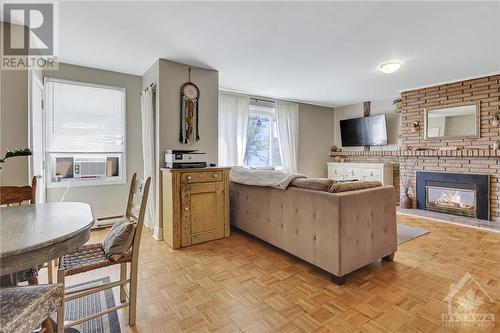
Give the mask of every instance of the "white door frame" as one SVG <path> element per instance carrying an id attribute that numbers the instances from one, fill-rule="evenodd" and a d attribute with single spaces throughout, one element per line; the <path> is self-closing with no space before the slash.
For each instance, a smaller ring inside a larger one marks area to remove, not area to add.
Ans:
<path id="1" fill-rule="evenodd" d="M 28 159 L 28 184 L 31 184 L 31 180 L 35 175 L 37 178 L 37 202 L 42 202 L 46 201 L 46 192 L 45 179 L 46 175 L 45 164 L 45 111 L 43 106 L 44 100 L 44 86 L 42 81 L 38 76 L 33 73 L 33 70 L 28 70 L 28 90 L 29 106 L 28 119 L 29 125 L 28 138 L 29 146 L 32 151 L 34 150 L 34 141 L 33 126 L 40 126 L 42 137 L 42 150 L 40 154 L 43 172 L 41 173 L 34 170 L 33 155 Z M 41 105 L 34 105 L 33 96 L 33 92 L 35 88 L 40 89 L 41 95 Z M 35 125 L 33 119 L 37 119 L 33 115 L 34 110 L 42 111 L 42 122 Z"/>

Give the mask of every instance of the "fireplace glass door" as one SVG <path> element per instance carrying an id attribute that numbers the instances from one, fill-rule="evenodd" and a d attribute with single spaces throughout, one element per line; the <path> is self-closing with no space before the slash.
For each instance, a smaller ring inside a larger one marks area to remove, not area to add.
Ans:
<path id="1" fill-rule="evenodd" d="M 441 212 L 465 216 L 472 217 L 476 217 L 477 203 L 476 190 L 451 188 L 435 186 L 426 186 L 426 209 Z"/>

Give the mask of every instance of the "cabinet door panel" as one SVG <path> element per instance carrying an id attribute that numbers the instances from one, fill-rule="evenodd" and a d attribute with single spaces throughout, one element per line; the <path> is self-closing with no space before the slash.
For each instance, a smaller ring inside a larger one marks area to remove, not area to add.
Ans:
<path id="1" fill-rule="evenodd" d="M 191 187 L 190 199 L 191 215 L 191 228 L 192 244 L 198 243 L 218 238 L 224 237 L 224 225 L 223 202 L 223 184 L 213 182 L 215 183 L 208 183 L 192 184 Z"/>

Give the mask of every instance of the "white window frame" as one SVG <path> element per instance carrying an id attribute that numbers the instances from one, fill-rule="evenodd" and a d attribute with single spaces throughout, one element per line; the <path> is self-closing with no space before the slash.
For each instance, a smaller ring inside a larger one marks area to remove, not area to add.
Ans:
<path id="1" fill-rule="evenodd" d="M 253 105 L 251 104 L 249 108 L 249 121 L 251 115 L 258 115 L 269 116 L 271 121 L 270 120 L 269 132 L 270 130 L 269 137 L 269 157 L 270 165 L 267 167 L 272 167 L 278 170 L 282 170 L 282 166 L 275 166 L 273 158 L 274 147 L 273 140 L 274 138 L 273 133 L 275 118 L 276 116 L 275 111 L 275 107 L 270 107 Z M 247 166 L 249 165 L 244 165 Z"/>
<path id="2" fill-rule="evenodd" d="M 126 96 L 126 88 L 122 87 L 98 84 L 94 83 L 54 78 L 50 77 L 44 77 L 44 108 L 44 112 L 51 112 L 47 108 L 50 93 L 47 88 L 47 82 L 57 82 L 67 84 L 74 84 L 74 85 L 115 90 L 122 92 L 122 111 L 124 131 L 123 142 L 123 151 L 121 152 L 58 152 L 53 152 L 48 150 L 47 130 L 48 122 L 46 115 L 43 125 L 45 129 L 44 134 L 45 147 L 46 177 L 46 188 L 53 188 L 82 187 L 90 186 L 115 185 L 126 184 L 127 180 L 126 174 L 127 148 L 127 126 L 126 117 L 127 113 Z M 85 155 L 92 156 L 105 154 L 108 157 L 114 157 L 117 155 L 121 155 L 119 163 L 119 176 L 94 179 L 82 179 L 80 178 L 64 179 L 59 182 L 53 181 L 53 177 L 52 173 L 55 159 L 54 154 L 63 157 L 70 155 Z"/>

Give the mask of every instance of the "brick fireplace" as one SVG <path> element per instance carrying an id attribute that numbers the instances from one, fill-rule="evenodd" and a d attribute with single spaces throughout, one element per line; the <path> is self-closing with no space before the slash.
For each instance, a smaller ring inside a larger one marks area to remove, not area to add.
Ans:
<path id="1" fill-rule="evenodd" d="M 415 169 L 415 174 L 411 175 L 412 190 L 416 208 L 418 203 L 416 190 L 416 173 L 420 171 L 461 174 L 459 175 L 480 175 L 489 176 L 489 219 L 500 223 L 500 151 L 492 149 L 494 142 L 500 139 L 500 127 L 491 125 L 490 116 L 500 112 L 500 74 L 491 76 L 414 90 L 401 92 L 401 101 L 396 111 L 401 113 L 401 125 L 400 134 L 403 147 L 408 147 L 408 151 L 345 151 L 331 154 L 341 156 L 347 162 L 382 162 L 394 164 L 394 181 L 398 199 L 400 191 L 399 187 L 400 177 L 399 165 L 402 159 L 409 161 L 416 160 Z M 480 137 L 454 140 L 425 140 L 424 135 L 424 109 L 439 106 L 444 106 L 464 102 L 480 102 Z M 417 148 L 428 148 L 435 149 L 454 146 L 464 146 L 459 150 L 448 151 L 444 150 L 418 151 Z M 416 121 L 422 126 L 416 130 L 411 126 Z M 468 192 L 463 192 L 463 196 L 469 196 Z"/>

